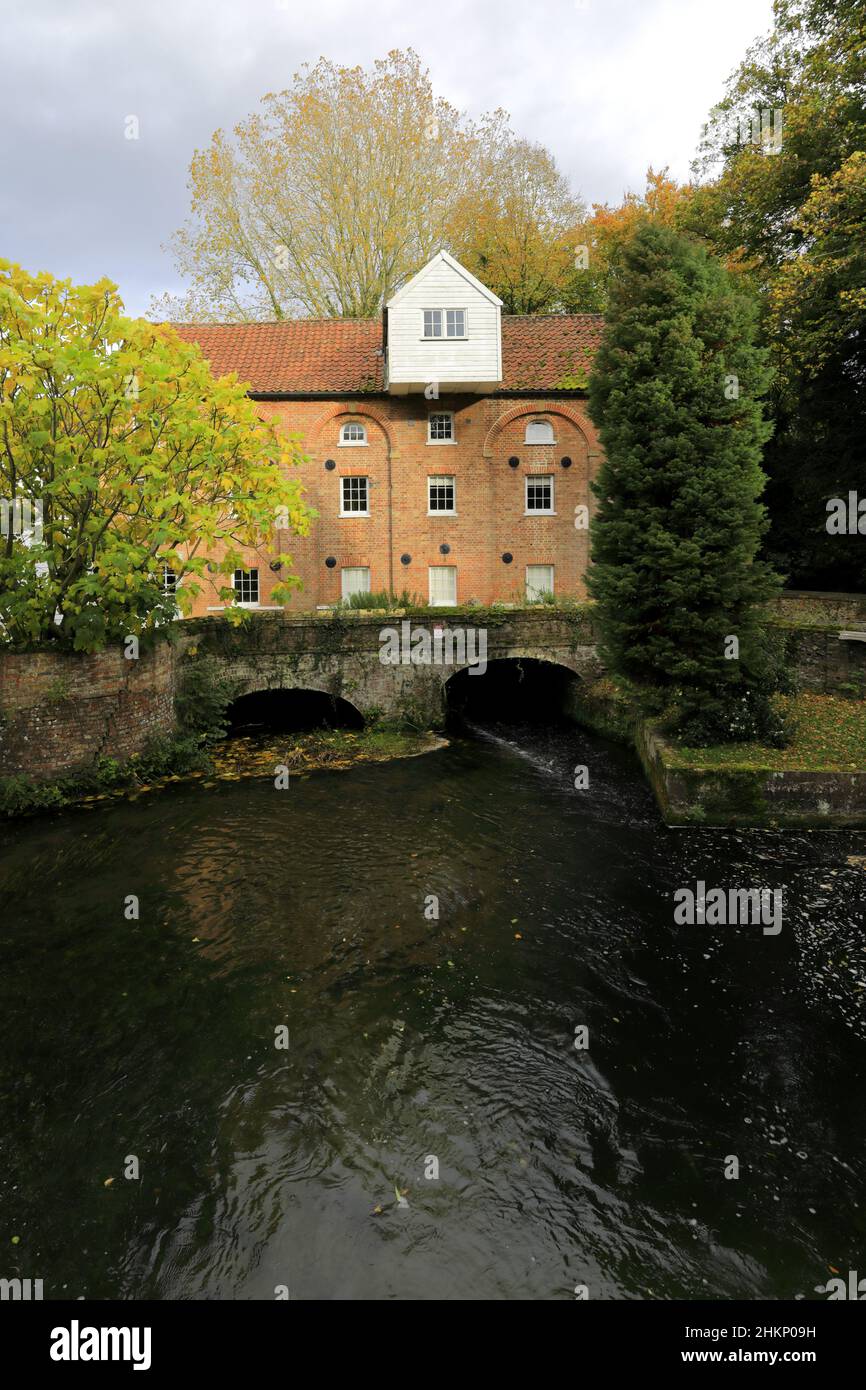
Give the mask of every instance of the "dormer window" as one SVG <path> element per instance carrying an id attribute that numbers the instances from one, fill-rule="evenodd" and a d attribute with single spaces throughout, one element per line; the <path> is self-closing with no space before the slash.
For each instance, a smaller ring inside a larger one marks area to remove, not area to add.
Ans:
<path id="1" fill-rule="evenodd" d="M 343 446 L 347 445 L 352 446 L 359 446 L 367 444 L 367 439 L 366 428 L 363 424 L 356 422 L 350 422 L 343 425 L 340 432 L 339 444 Z"/>
<path id="2" fill-rule="evenodd" d="M 555 443 L 553 427 L 549 421 L 543 420 L 531 420 L 526 424 L 525 439 L 525 444 L 551 444 Z"/>
<path id="3" fill-rule="evenodd" d="M 459 339 L 466 338 L 466 309 L 424 309 L 423 314 L 423 335 L 425 339 L 440 339 L 444 337 L 451 339 Z"/>
<path id="4" fill-rule="evenodd" d="M 502 382 L 502 300 L 443 249 L 393 294 L 385 305 L 384 386 L 390 396 L 418 395 L 433 401 L 461 393 L 478 397 L 492 391 Z M 524 412 L 549 413 L 541 399 L 524 405 Z M 363 416 L 364 406 L 359 402 L 355 410 Z"/>

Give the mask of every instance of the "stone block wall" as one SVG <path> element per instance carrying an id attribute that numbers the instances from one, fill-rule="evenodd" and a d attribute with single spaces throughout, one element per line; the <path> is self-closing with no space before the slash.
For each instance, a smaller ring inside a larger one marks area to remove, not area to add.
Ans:
<path id="1" fill-rule="evenodd" d="M 866 698 L 866 641 L 840 637 L 840 632 L 847 629 L 826 629 L 792 628 L 787 635 L 787 654 L 789 664 L 796 673 L 800 688 L 820 693 L 841 694 L 857 698 Z"/>

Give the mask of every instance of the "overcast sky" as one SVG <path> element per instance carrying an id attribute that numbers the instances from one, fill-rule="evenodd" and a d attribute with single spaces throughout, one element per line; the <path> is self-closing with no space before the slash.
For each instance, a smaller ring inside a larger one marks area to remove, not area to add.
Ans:
<path id="1" fill-rule="evenodd" d="M 256 108 L 264 93 L 285 88 L 300 65 L 325 56 L 339 63 L 367 65 L 393 48 L 414 47 L 430 70 L 436 92 L 474 116 L 501 105 L 511 113 L 514 131 L 548 147 L 585 201 L 619 201 L 626 189 L 642 189 L 649 163 L 686 178 L 702 123 L 749 44 L 771 27 L 771 0 L 127 0 L 125 0 L 0 0 L 0 256 L 84 282 L 107 275 L 118 283 L 130 312 L 145 312 L 152 294 L 182 288 L 164 246 L 188 213 L 186 182 L 190 157 L 219 126 L 227 129 Z M 129 115 L 139 118 L 139 140 L 124 138 Z"/>

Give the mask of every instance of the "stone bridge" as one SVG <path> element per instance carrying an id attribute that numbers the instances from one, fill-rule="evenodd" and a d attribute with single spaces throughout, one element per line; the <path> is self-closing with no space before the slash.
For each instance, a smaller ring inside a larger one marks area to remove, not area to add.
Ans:
<path id="1" fill-rule="evenodd" d="M 601 673 L 590 607 L 557 608 L 542 606 L 519 610 L 429 610 L 410 615 L 338 611 L 293 616 L 280 611 L 252 613 L 240 628 L 220 616 L 179 621 L 170 641 L 142 651 L 140 660 L 127 660 L 120 645 L 88 656 L 60 651 L 0 652 L 0 778 L 20 775 L 37 780 L 56 780 L 60 774 L 94 767 L 100 758 L 126 759 L 144 749 L 155 736 L 172 734 L 176 725 L 175 696 L 184 673 L 209 656 L 241 695 L 276 688 L 319 691 L 352 704 L 366 721 L 378 715 L 406 720 L 420 727 L 437 726 L 445 710 L 447 682 L 485 655 L 487 663 L 533 659 L 589 680 Z M 785 633 L 789 663 L 805 689 L 866 698 L 866 596 L 788 593 L 780 600 L 770 622 Z M 420 630 L 426 637 L 434 660 L 412 662 L 412 638 Z M 381 661 L 384 629 L 392 629 L 398 647 L 396 663 Z M 448 633 L 467 636 L 466 649 L 449 650 Z M 436 661 L 435 628 L 443 627 L 442 657 Z M 399 651 L 403 622 L 409 623 L 408 651 Z M 482 678 L 466 682 L 466 687 L 486 691 Z M 486 654 L 477 644 L 482 633 L 486 640 Z"/>
<path id="2" fill-rule="evenodd" d="M 366 720 L 378 716 L 406 719 L 424 727 L 440 722 L 444 712 L 446 683 L 460 670 L 470 670 L 485 654 L 487 664 L 504 660 L 533 659 L 560 666 L 580 677 L 591 678 L 601 673 L 588 609 L 560 609 L 541 607 L 524 610 L 446 612 L 434 610 L 411 615 L 338 611 L 312 615 L 289 615 L 281 611 L 252 613 L 243 625 L 234 627 L 221 617 L 184 620 L 177 655 L 177 673 L 180 679 L 191 664 L 206 659 L 218 662 L 218 673 L 233 683 L 238 696 L 270 689 L 318 691 L 351 703 Z"/>

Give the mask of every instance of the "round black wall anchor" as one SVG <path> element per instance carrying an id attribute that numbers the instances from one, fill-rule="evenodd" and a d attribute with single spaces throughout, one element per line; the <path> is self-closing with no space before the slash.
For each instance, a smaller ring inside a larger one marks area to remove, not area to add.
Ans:
<path id="1" fill-rule="evenodd" d="M 412 558 L 410 554 L 405 553 L 400 556 L 400 561 L 402 565 L 407 566 L 411 563 Z"/>
<path id="2" fill-rule="evenodd" d="M 335 460 L 331 459 L 327 459 L 325 462 L 325 469 L 329 471 L 333 471 L 336 466 Z"/>
<path id="3" fill-rule="evenodd" d="M 564 469 L 570 468 L 572 465 L 572 460 L 570 456 L 565 456 L 560 459 L 561 465 Z"/>
<path id="4" fill-rule="evenodd" d="M 513 556 L 511 552 L 504 552 L 501 557 L 504 564 L 511 564 L 513 560 Z"/>
<path id="5" fill-rule="evenodd" d="M 282 562 L 280 561 L 269 562 L 269 569 L 274 572 L 279 572 L 282 567 Z"/>
<path id="6" fill-rule="evenodd" d="M 508 463 L 511 468 L 518 468 L 520 460 L 518 456 L 512 456 L 508 458 Z"/>
<path id="7" fill-rule="evenodd" d="M 446 543 L 440 544 L 439 550 L 442 555 L 447 555 L 450 553 L 451 547 Z"/>
<path id="8" fill-rule="evenodd" d="M 328 556 L 325 561 L 325 565 L 330 569 L 332 569 L 336 566 L 337 562 L 336 558 L 332 556 Z"/>

